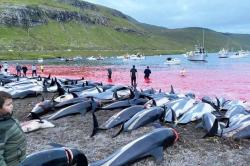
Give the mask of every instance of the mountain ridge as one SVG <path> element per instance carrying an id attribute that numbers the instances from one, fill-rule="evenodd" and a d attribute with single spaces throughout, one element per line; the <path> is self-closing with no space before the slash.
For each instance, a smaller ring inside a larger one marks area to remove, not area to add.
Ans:
<path id="1" fill-rule="evenodd" d="M 136 51 L 151 52 L 155 54 L 170 53 L 183 53 L 187 51 L 192 50 L 194 45 L 202 42 L 202 31 L 205 30 L 205 46 L 209 52 L 217 51 L 223 47 L 238 49 L 250 49 L 250 35 L 246 34 L 237 34 L 216 32 L 212 30 L 198 27 L 190 27 L 186 28 L 170 29 L 158 26 L 141 23 L 129 16 L 117 10 L 83 1 L 79 0 L 12 0 L 14 1 L 1 0 L 0 7 L 0 34 L 2 37 L 0 40 L 0 49 L 3 53 L 10 51 L 16 52 L 33 51 L 40 52 L 58 50 L 64 51 L 67 50 L 75 50 L 82 51 L 87 50 L 91 51 L 114 50 L 119 50 L 122 52 L 132 52 Z"/>

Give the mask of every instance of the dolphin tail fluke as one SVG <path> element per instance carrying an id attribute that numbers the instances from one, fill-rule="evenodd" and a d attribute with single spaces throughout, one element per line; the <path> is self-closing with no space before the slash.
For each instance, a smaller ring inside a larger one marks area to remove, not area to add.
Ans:
<path id="1" fill-rule="evenodd" d="M 216 118 L 212 127 L 208 133 L 204 136 L 203 137 L 203 138 L 210 137 L 217 135 L 218 131 L 218 126 L 219 124 L 217 119 Z"/>
<path id="2" fill-rule="evenodd" d="M 51 73 L 50 72 L 47 78 L 48 79 L 52 78 L 51 77 Z"/>
<path id="3" fill-rule="evenodd" d="M 96 134 L 99 129 L 99 125 L 96 117 L 94 113 L 95 112 L 92 112 L 93 122 L 93 130 L 91 135 L 89 136 L 92 137 Z"/>
<path id="4" fill-rule="evenodd" d="M 111 137 L 113 138 L 117 137 L 124 129 L 124 124 L 122 124 L 121 127 L 118 132 L 114 135 Z"/>
<path id="5" fill-rule="evenodd" d="M 132 91 L 132 89 L 128 89 L 130 90 L 130 98 L 132 99 L 136 97 L 134 96 L 136 96 L 134 92 L 138 90 Z"/>

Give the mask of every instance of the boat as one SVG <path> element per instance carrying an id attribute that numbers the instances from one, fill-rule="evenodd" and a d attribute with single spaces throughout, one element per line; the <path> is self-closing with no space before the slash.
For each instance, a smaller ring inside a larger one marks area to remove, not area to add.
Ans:
<path id="1" fill-rule="evenodd" d="M 140 53 L 135 53 L 137 54 L 130 54 L 132 55 L 127 54 L 123 56 L 123 59 L 124 61 L 129 60 L 144 60 L 145 58 L 145 56 L 144 55 Z"/>
<path id="2" fill-rule="evenodd" d="M 130 55 L 130 58 L 128 59 L 135 60 L 141 60 L 145 59 L 145 56 L 143 54 L 139 53 L 135 54 Z"/>
<path id="3" fill-rule="evenodd" d="M 97 60 L 95 57 L 91 56 L 92 57 L 88 57 L 87 59 L 92 61 L 93 60 Z"/>
<path id="4" fill-rule="evenodd" d="M 100 56 L 99 56 L 95 59 L 98 60 L 104 60 L 104 57 Z"/>
<path id="5" fill-rule="evenodd" d="M 228 58 L 229 56 L 228 57 L 229 53 L 228 55 L 228 50 L 223 48 L 223 49 L 218 52 L 219 58 Z"/>
<path id="6" fill-rule="evenodd" d="M 43 63 L 43 58 L 38 58 L 37 62 L 38 60 L 38 63 Z"/>
<path id="7" fill-rule="evenodd" d="M 195 47 L 194 51 L 187 52 L 186 55 L 187 59 L 190 61 L 206 61 L 207 54 L 204 47 L 204 29 L 203 32 L 203 43 L 202 47 L 201 45 L 195 45 Z"/>
<path id="8" fill-rule="evenodd" d="M 207 56 L 206 51 L 205 53 L 204 47 L 199 46 L 195 45 L 195 50 L 193 51 L 188 52 L 187 51 L 186 56 L 189 61 L 205 61 Z"/>
<path id="9" fill-rule="evenodd" d="M 170 65 L 178 65 L 182 62 L 180 60 L 176 58 L 168 57 L 164 63 Z"/>
<path id="10" fill-rule="evenodd" d="M 241 50 L 237 52 L 233 55 L 229 56 L 229 58 L 242 58 L 248 56 L 249 54 L 247 51 Z"/>

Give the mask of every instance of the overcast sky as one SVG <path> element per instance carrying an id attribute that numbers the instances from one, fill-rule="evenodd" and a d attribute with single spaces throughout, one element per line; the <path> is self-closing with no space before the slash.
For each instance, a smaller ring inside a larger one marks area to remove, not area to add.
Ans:
<path id="1" fill-rule="evenodd" d="M 245 33 L 250 34 L 250 0 L 86 0 L 86 1 L 98 4 L 112 8 L 120 11 L 127 15 L 128 15 L 141 22 L 165 27 L 170 28 L 197 27 L 202 27 L 212 29 L 221 32 L 241 33 Z"/>

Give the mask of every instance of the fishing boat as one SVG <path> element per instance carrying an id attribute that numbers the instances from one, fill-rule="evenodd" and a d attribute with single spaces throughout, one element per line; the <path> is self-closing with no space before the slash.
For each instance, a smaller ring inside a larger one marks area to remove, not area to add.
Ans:
<path id="1" fill-rule="evenodd" d="M 228 50 L 223 48 L 223 49 L 218 52 L 219 58 L 228 58 L 229 56 L 228 57 L 229 53 L 228 55 Z"/>
<path id="2" fill-rule="evenodd" d="M 204 29 L 203 31 L 203 43 L 202 47 L 201 45 L 195 45 L 195 47 L 194 51 L 187 52 L 186 55 L 187 59 L 190 61 L 205 61 L 207 56 L 207 54 L 204 47 Z"/>

